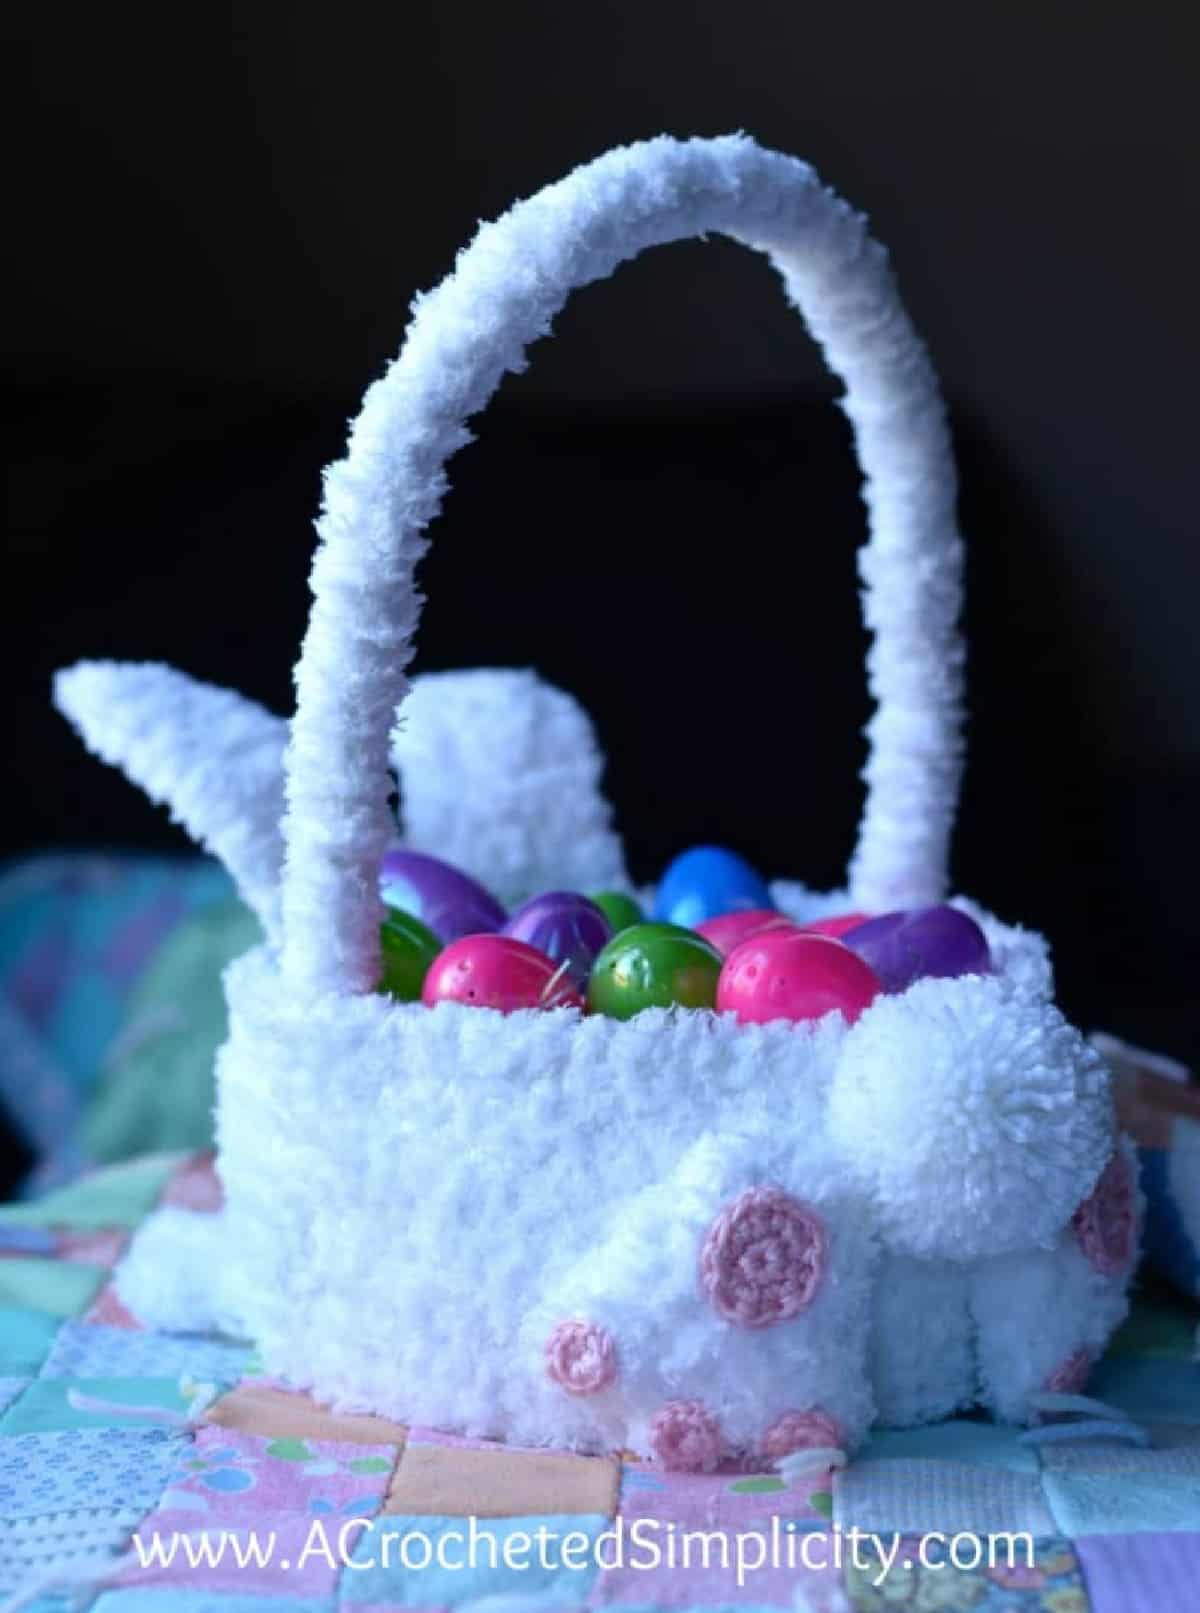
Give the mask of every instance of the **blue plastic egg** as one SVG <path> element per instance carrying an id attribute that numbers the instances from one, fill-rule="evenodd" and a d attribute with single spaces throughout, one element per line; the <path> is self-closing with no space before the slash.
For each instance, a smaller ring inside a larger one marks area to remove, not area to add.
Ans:
<path id="1" fill-rule="evenodd" d="M 667 868 L 657 889 L 653 910 L 654 920 L 689 928 L 726 913 L 775 907 L 767 887 L 759 874 L 739 855 L 725 848 L 714 846 L 696 846 L 680 854 Z"/>

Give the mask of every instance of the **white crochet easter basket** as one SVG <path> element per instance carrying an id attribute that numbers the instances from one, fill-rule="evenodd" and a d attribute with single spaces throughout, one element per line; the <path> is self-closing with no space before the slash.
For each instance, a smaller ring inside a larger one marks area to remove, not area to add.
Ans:
<path id="1" fill-rule="evenodd" d="M 847 899 L 871 912 L 942 900 L 961 759 L 960 555 L 951 449 L 935 376 L 864 222 L 799 161 L 732 138 L 652 141 L 611 152 L 484 226 L 440 288 L 417 302 L 402 355 L 368 392 L 343 461 L 329 469 L 291 727 L 242 699 L 161 667 L 87 663 L 59 676 L 57 700 L 91 745 L 162 799 L 229 865 L 269 938 L 228 972 L 231 1033 L 219 1061 L 219 1164 L 228 1204 L 216 1218 L 164 1210 L 145 1227 L 119 1274 L 120 1293 L 150 1323 L 185 1328 L 218 1321 L 256 1340 L 267 1369 L 329 1401 L 443 1429 L 574 1449 L 631 1448 L 675 1466 L 705 1468 L 733 1455 L 773 1461 L 802 1446 L 853 1448 L 873 1422 L 916 1423 L 980 1403 L 1006 1419 L 1027 1420 L 1042 1390 L 1076 1388 L 1124 1312 L 1140 1208 L 1127 1145 L 1117 1137 L 1106 1069 L 1055 1007 L 1045 942 L 965 904 L 985 929 L 995 966 L 991 976 L 922 980 L 846 1023 L 742 1025 L 705 1011 L 649 1010 L 631 1020 L 397 1003 L 378 993 L 379 859 L 396 834 L 388 806 L 391 745 L 403 772 L 409 841 L 461 862 L 511 900 L 543 888 L 625 882 L 588 722 L 569 699 L 524 673 L 464 673 L 419 680 L 397 732 L 420 603 L 414 576 L 467 424 L 576 289 L 647 248 L 717 230 L 767 254 L 845 389 L 871 518 L 861 561 L 873 697 L 866 800 Z M 779 883 L 777 904 L 800 919 L 836 910 L 848 900 Z"/>

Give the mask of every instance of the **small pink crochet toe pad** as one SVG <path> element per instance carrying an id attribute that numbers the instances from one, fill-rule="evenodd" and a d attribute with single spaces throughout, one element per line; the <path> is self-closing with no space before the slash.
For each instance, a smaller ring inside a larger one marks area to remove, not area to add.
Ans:
<path id="1" fill-rule="evenodd" d="M 1127 1267 L 1133 1257 L 1135 1241 L 1135 1195 L 1132 1171 L 1124 1153 L 1118 1151 L 1111 1156 L 1092 1192 L 1077 1208 L 1072 1219 L 1072 1227 L 1082 1253 L 1097 1272 L 1106 1276 L 1116 1276 Z"/>
<path id="2" fill-rule="evenodd" d="M 566 1393 L 579 1397 L 595 1395 L 612 1386 L 617 1377 L 616 1343 L 608 1329 L 594 1322 L 572 1319 L 558 1322 L 548 1336 L 544 1349 L 547 1373 Z"/>
<path id="3" fill-rule="evenodd" d="M 1087 1349 L 1080 1348 L 1060 1362 L 1045 1380 L 1042 1390 L 1053 1393 L 1078 1394 L 1084 1390 L 1093 1365 L 1093 1356 Z"/>
<path id="4" fill-rule="evenodd" d="M 710 1473 L 718 1467 L 722 1454 L 722 1440 L 720 1427 L 716 1417 L 698 1400 L 673 1400 L 665 1404 L 652 1419 L 649 1432 L 650 1448 L 656 1460 L 666 1469 L 679 1472 Z"/>
<path id="5" fill-rule="evenodd" d="M 772 1464 L 797 1451 L 808 1449 L 842 1449 L 844 1445 L 844 1431 L 836 1419 L 818 1408 L 804 1411 L 789 1411 L 782 1414 L 769 1426 L 760 1443 L 760 1454 L 767 1462 Z"/>
<path id="6" fill-rule="evenodd" d="M 824 1273 L 828 1240 L 823 1220 L 812 1208 L 779 1187 L 766 1185 L 745 1190 L 719 1213 L 705 1236 L 700 1255 L 699 1272 L 701 1289 L 717 1313 L 730 1323 L 747 1328 L 764 1328 L 793 1318 L 812 1303 Z"/>

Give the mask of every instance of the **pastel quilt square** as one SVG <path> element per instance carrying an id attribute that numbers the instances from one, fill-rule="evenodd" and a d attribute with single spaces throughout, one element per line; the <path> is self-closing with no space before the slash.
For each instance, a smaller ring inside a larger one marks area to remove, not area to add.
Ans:
<path id="1" fill-rule="evenodd" d="M 103 1592 L 93 1604 L 91 1613 L 281 1613 L 279 1598 L 227 1592 L 152 1587 L 148 1588 L 123 1587 Z M 319 1599 L 287 1598 L 287 1613 L 332 1613 L 336 1599 L 330 1595 Z"/>
<path id="2" fill-rule="evenodd" d="M 1037 1453 L 1021 1441 L 1021 1429 L 980 1419 L 959 1418 L 908 1429 L 878 1429 L 873 1431 L 859 1453 L 859 1459 L 865 1461 L 899 1459 L 957 1462 L 1029 1473 L 1038 1471 Z"/>
<path id="3" fill-rule="evenodd" d="M 922 1535 L 933 1531 L 970 1532 L 1026 1531 L 1036 1536 L 1052 1536 L 1063 1532 L 1048 1510 L 1038 1475 L 953 1462 L 890 1461 L 856 1462 L 834 1475 L 834 1521 L 843 1529 L 857 1528 L 875 1534 Z"/>
<path id="4" fill-rule="evenodd" d="M 1200 1474 L 1057 1471 L 1044 1474 L 1045 1496 L 1062 1533 L 1076 1540 L 1089 1535 L 1200 1531 Z M 1200 1607 L 1200 1586 L 1196 1603 Z"/>
<path id="5" fill-rule="evenodd" d="M 127 1428 L 154 1424 L 180 1423 L 189 1403 L 181 1391 L 178 1378 L 142 1378 L 101 1379 L 38 1378 L 0 1419 L 0 1437 L 75 1429 Z"/>
<path id="6" fill-rule="evenodd" d="M 127 1246 L 129 1235 L 125 1230 L 112 1230 L 78 1231 L 64 1230 L 56 1233 L 56 1254 L 61 1258 L 102 1267 L 107 1269 L 114 1267 Z"/>
<path id="7" fill-rule="evenodd" d="M 616 1510 L 618 1471 L 616 1461 L 550 1452 L 406 1444 L 386 1495 L 385 1513 L 409 1515 L 500 1517 L 574 1513 L 611 1515 Z"/>
<path id="8" fill-rule="evenodd" d="M 719 1473 L 711 1476 L 676 1474 L 632 1464 L 623 1469 L 617 1545 L 604 1544 L 601 1572 L 591 1601 L 607 1607 L 712 1608 L 723 1605 L 743 1609 L 792 1607 L 800 1587 L 810 1608 L 835 1606 L 840 1577 L 835 1563 L 829 1521 L 833 1505 L 828 1472 L 787 1481 L 778 1474 Z"/>
<path id="9" fill-rule="evenodd" d="M 320 1439 L 349 1443 L 404 1445 L 407 1435 L 406 1427 L 374 1416 L 336 1413 L 317 1404 L 306 1394 L 285 1390 L 270 1384 L 242 1383 L 209 1408 L 205 1421 L 233 1430 L 279 1438 Z"/>
<path id="10" fill-rule="evenodd" d="M 905 1608 L 913 1613 L 1090 1613 L 1080 1561 L 1069 1543 L 1059 1538 L 1016 1543 L 1012 1550 L 1006 1542 L 988 1543 L 968 1537 L 951 1543 L 938 1534 L 927 1537 L 885 1537 L 857 1552 L 846 1546 L 845 1588 L 853 1613 L 897 1613 Z"/>
<path id="11" fill-rule="evenodd" d="M 140 1509 L 143 1513 L 155 1505 L 174 1466 L 183 1436 L 159 1428 L 135 1429 L 104 1428 L 21 1434 L 0 1438 L 0 1513 L 9 1519 L 63 1510 Z"/>
<path id="12" fill-rule="evenodd" d="M 396 1462 L 397 1448 L 291 1438 L 273 1439 L 208 1426 L 198 1432 L 194 1444 L 182 1452 L 160 1503 L 164 1509 L 188 1511 L 220 1523 L 254 1520 L 260 1514 L 298 1513 L 308 1516 L 372 1517 L 379 1511 Z"/>
<path id="13" fill-rule="evenodd" d="M 94 1265 L 51 1258 L 32 1257 L 0 1259 L 0 1306 L 36 1311 L 52 1317 L 65 1318 L 80 1315 L 90 1303 L 104 1282 L 106 1274 L 103 1269 Z"/>
<path id="14" fill-rule="evenodd" d="M 16 1401 L 32 1380 L 28 1377 L 0 1377 L 0 1418 L 15 1401 Z"/>
<path id="15" fill-rule="evenodd" d="M 825 1527 L 832 1514 L 831 1474 L 827 1473 L 809 1474 L 789 1481 L 777 1474 L 720 1473 L 709 1475 L 671 1473 L 647 1466 L 630 1464 L 623 1467 L 619 1511 L 627 1519 L 638 1517 L 723 1528 L 758 1527 L 776 1517 L 806 1526 Z"/>
<path id="16" fill-rule="evenodd" d="M 613 1523 L 608 1517 L 577 1514 L 499 1519 L 385 1515 L 359 1535 L 339 1585 L 342 1604 L 379 1604 L 408 1609 L 444 1609 L 495 1597 L 537 1598 L 548 1610 L 581 1606 L 595 1580 L 597 1540 Z"/>
<path id="17" fill-rule="evenodd" d="M 85 1509 L 51 1512 L 41 1516 L 0 1521 L 0 1594 L 11 1597 L 22 1589 L 45 1579 L 55 1571 L 70 1571 L 71 1567 L 118 1553 L 126 1543 L 141 1514 L 136 1509 Z"/>
<path id="18" fill-rule="evenodd" d="M 619 1518 L 616 1544 L 599 1543 L 601 1572 L 588 1604 L 595 1607 L 675 1609 L 752 1608 L 823 1610 L 841 1608 L 842 1575 L 838 1565 L 836 1537 L 827 1527 L 816 1528 L 777 1518 L 725 1528 L 696 1519 L 685 1519 Z"/>
<path id="19" fill-rule="evenodd" d="M 137 1331 L 72 1320 L 62 1323 L 42 1369 L 42 1377 L 115 1378 L 188 1376 L 198 1382 L 235 1383 L 242 1376 L 251 1354 L 249 1346 L 206 1336 Z"/>
<path id="20" fill-rule="evenodd" d="M 1076 1546 L 1086 1581 L 1091 1613 L 1194 1613 L 1200 1603 L 1200 1533 L 1144 1533 L 1136 1535 L 1097 1535 L 1080 1540 Z"/>
<path id="21" fill-rule="evenodd" d="M 38 1374 L 49 1354 L 58 1331 L 63 1324 L 60 1319 L 41 1311 L 21 1307 L 3 1306 L 0 1310 L 0 1372 L 6 1376 L 32 1377 Z"/>
<path id="22" fill-rule="evenodd" d="M 78 1613 L 78 1599 L 69 1593 L 61 1594 L 48 1591 L 44 1594 L 26 1599 L 27 1592 L 22 1597 L 22 1613 Z"/>
<path id="23" fill-rule="evenodd" d="M 1042 1467 L 1047 1471 L 1086 1471 L 1136 1474 L 1144 1472 L 1171 1473 L 1200 1475 L 1200 1424 L 1151 1424 L 1145 1428 L 1151 1439 L 1148 1447 L 1120 1440 L 1065 1440 L 1040 1446 Z"/>
<path id="24" fill-rule="evenodd" d="M 19 1225 L 9 1226 L 0 1221 L 0 1258 L 25 1256 L 54 1257 L 59 1253 L 58 1239 L 52 1231 L 44 1227 Z"/>
<path id="25" fill-rule="evenodd" d="M 64 1227 L 81 1230 L 122 1227 L 131 1228 L 139 1224 L 156 1205 L 166 1183 L 178 1165 L 179 1155 L 149 1155 L 91 1173 L 31 1203 L 0 1207 L 0 1226 Z"/>
<path id="26" fill-rule="evenodd" d="M 351 1539 L 365 1525 L 352 1526 L 351 1520 L 332 1520 L 263 1512 L 252 1521 L 211 1525 L 191 1511 L 162 1508 L 144 1517 L 135 1530 L 114 1579 L 118 1585 L 140 1591 L 172 1589 L 325 1601 L 333 1596 L 341 1567 L 338 1532 L 346 1526 L 345 1550 L 348 1557 Z"/>

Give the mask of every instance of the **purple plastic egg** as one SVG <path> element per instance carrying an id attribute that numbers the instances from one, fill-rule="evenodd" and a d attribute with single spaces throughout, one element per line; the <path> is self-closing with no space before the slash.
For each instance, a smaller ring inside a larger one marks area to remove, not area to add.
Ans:
<path id="1" fill-rule="evenodd" d="M 405 849 L 395 849 L 385 854 L 380 869 L 380 890 L 385 902 L 420 919 L 445 945 L 465 935 L 497 932 L 503 924 L 506 916 L 503 907 L 481 884 L 457 868 L 428 854 Z"/>
<path id="2" fill-rule="evenodd" d="M 515 912 L 503 927 L 502 933 L 528 943 L 559 963 L 565 962 L 567 974 L 573 982 L 582 986 L 587 980 L 595 958 L 611 938 L 612 928 L 603 911 L 584 895 L 567 891 L 552 891 L 534 897 Z"/>
<path id="3" fill-rule="evenodd" d="M 964 975 L 990 973 L 992 967 L 987 941 L 977 922 L 950 905 L 939 905 L 885 914 L 867 921 L 842 935 L 842 941 L 872 967 L 888 993 L 901 992 L 919 978 L 952 978 Z"/>

